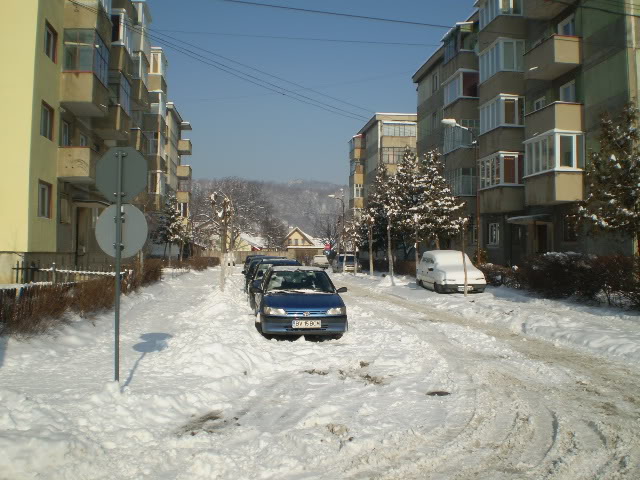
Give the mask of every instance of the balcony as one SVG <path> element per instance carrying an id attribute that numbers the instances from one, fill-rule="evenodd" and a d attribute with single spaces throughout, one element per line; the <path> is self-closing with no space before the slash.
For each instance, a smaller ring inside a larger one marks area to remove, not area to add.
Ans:
<path id="1" fill-rule="evenodd" d="M 557 16 L 568 7 L 567 2 L 555 2 L 547 0 L 528 0 L 522 3 L 524 3 L 523 9 L 524 17 L 533 20 L 550 20 Z"/>
<path id="2" fill-rule="evenodd" d="M 575 202 L 583 200 L 584 191 L 582 171 L 570 171 L 564 172 L 557 170 L 552 171 L 533 176 L 528 177 L 524 179 L 525 189 L 525 203 L 529 206 L 542 206 L 559 204 L 569 202 Z"/>
<path id="3" fill-rule="evenodd" d="M 89 147 L 58 147 L 57 170 L 57 176 L 59 180 L 79 184 L 90 184 L 95 182 L 95 167 L 99 156 L 94 150 Z"/>
<path id="4" fill-rule="evenodd" d="M 68 1 L 64 3 L 64 29 L 89 29 L 96 30 L 100 36 L 105 42 L 109 42 L 111 38 L 112 24 L 109 16 L 101 6 L 99 0 L 83 0 L 83 5 L 90 8 L 81 8 Z"/>
<path id="5" fill-rule="evenodd" d="M 61 106 L 71 112 L 76 116 L 83 117 L 104 117 L 107 113 L 107 106 L 109 103 L 109 92 L 106 86 L 91 72 L 62 72 L 61 91 Z"/>
<path id="6" fill-rule="evenodd" d="M 149 91 L 160 91 L 160 90 L 166 94 L 167 93 L 167 84 L 165 79 L 163 75 L 159 74 L 149 74 L 148 79 L 148 87 Z"/>
<path id="7" fill-rule="evenodd" d="M 524 189 L 520 186 L 498 186 L 487 189 L 481 190 L 479 194 L 480 198 L 480 210 L 482 214 L 504 213 L 512 211 L 522 210 L 524 207 Z"/>
<path id="8" fill-rule="evenodd" d="M 120 105 L 113 105 L 109 107 L 108 115 L 104 118 L 95 120 L 93 126 L 94 131 L 104 140 L 129 140 L 130 129 L 131 127 L 131 118 L 125 112 Z"/>
<path id="9" fill-rule="evenodd" d="M 363 148 L 354 148 L 350 150 L 350 160 L 360 160 L 365 158 L 365 149 Z"/>
<path id="10" fill-rule="evenodd" d="M 191 197 L 191 192 L 185 191 L 180 191 L 176 192 L 176 198 L 179 203 L 190 203 Z"/>
<path id="11" fill-rule="evenodd" d="M 581 64 L 582 54 L 582 37 L 559 35 L 553 35 L 524 54 L 525 75 L 525 79 L 530 80 L 542 80 L 549 81 L 558 78 Z"/>
<path id="12" fill-rule="evenodd" d="M 180 139 L 178 142 L 178 154 L 181 155 L 191 155 L 192 153 L 192 145 L 191 140 L 187 139 Z"/>
<path id="13" fill-rule="evenodd" d="M 150 102 L 148 89 L 144 83 L 141 79 L 133 79 L 131 85 L 131 96 L 133 101 L 137 103 L 139 107 L 138 109 L 145 111 L 149 109 Z"/>
<path id="14" fill-rule="evenodd" d="M 109 70 L 114 71 L 119 71 L 130 77 L 135 70 L 135 64 L 130 54 L 124 45 L 115 44 L 111 46 L 109 60 Z"/>
<path id="15" fill-rule="evenodd" d="M 192 176 L 192 170 L 190 165 L 178 165 L 177 168 L 176 175 L 179 179 L 184 180 L 190 180 Z"/>
<path id="16" fill-rule="evenodd" d="M 525 137 L 528 139 L 553 129 L 557 129 L 574 132 L 580 132 L 584 131 L 584 109 L 583 104 L 563 102 L 554 102 L 534 112 L 525 115 Z"/>
<path id="17" fill-rule="evenodd" d="M 152 155 L 146 155 L 148 170 L 151 171 L 158 171 L 167 172 L 167 164 L 166 159 L 159 155 L 154 154 Z"/>

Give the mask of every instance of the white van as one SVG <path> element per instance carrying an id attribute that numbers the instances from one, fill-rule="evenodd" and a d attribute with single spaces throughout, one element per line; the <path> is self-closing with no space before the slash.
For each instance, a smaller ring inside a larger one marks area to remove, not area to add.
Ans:
<path id="1" fill-rule="evenodd" d="M 313 257 L 312 264 L 310 265 L 314 266 L 324 268 L 324 269 L 329 268 L 330 265 L 328 259 L 326 255 L 320 254 L 322 255 L 316 255 Z"/>
<path id="2" fill-rule="evenodd" d="M 459 292 L 464 292 L 464 286 L 465 282 L 464 273 L 464 267 L 462 257 L 462 252 L 454 250 L 435 250 L 424 252 L 421 260 L 417 268 L 417 282 L 420 286 L 431 289 L 438 293 Z M 467 291 L 482 293 L 486 287 L 486 280 L 483 273 L 474 266 L 468 256 L 465 254 L 467 273 Z"/>

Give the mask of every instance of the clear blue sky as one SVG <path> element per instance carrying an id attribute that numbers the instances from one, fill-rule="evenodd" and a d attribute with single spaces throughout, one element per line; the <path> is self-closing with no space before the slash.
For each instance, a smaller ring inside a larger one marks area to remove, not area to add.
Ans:
<path id="1" fill-rule="evenodd" d="M 165 34 L 236 61 L 362 107 L 367 111 L 326 98 L 188 46 L 182 45 L 210 62 L 216 61 L 367 118 L 374 112 L 416 112 L 416 91 L 410 77 L 435 50 L 446 30 L 441 28 L 377 22 L 235 4 L 217 0 L 148 0 L 153 18 L 152 35 Z M 193 155 L 183 159 L 192 165 L 195 179 L 235 176 L 258 180 L 286 181 L 296 179 L 312 179 L 345 184 L 348 180 L 348 141 L 366 122 L 343 117 L 269 91 L 199 62 L 165 46 L 169 63 L 169 99 L 175 102 L 184 119 L 192 122 L 193 132 L 186 132 L 193 142 Z M 260 3 L 446 25 L 466 19 L 473 9 L 471 0 L 341 0 L 254 0 Z M 422 46 L 407 46 L 290 40 L 233 36 L 223 34 L 299 37 L 426 44 Z M 177 33 L 168 31 L 211 32 L 216 34 Z M 152 45 L 162 44 L 153 38 Z"/>

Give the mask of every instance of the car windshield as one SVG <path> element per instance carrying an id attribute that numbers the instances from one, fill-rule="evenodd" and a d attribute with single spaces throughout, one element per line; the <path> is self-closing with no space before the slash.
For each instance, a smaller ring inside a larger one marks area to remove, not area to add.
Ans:
<path id="1" fill-rule="evenodd" d="M 340 258 L 340 262 L 343 262 L 352 263 L 355 261 L 355 257 L 352 255 L 348 255 L 346 256 L 341 256 Z"/>
<path id="2" fill-rule="evenodd" d="M 269 280 L 266 291 L 304 291 L 328 293 L 334 293 L 334 289 L 327 275 L 324 271 L 317 271 L 311 270 L 309 271 L 299 270 L 297 271 L 274 271 Z"/>

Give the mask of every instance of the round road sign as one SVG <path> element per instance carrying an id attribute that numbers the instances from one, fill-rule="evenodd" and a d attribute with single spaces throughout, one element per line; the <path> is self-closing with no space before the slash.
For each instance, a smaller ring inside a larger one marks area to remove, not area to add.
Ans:
<path id="1" fill-rule="evenodd" d="M 131 203 L 135 196 L 144 190 L 147 184 L 147 163 L 142 154 L 132 147 L 111 147 L 98 161 L 96 167 L 96 187 L 108 200 L 114 203 L 116 202 L 118 155 L 122 155 L 122 203 Z"/>
<path id="2" fill-rule="evenodd" d="M 124 258 L 132 256 L 138 252 L 144 245 L 147 239 L 148 229 L 146 218 L 143 213 L 137 208 L 128 204 L 122 205 L 123 216 L 122 229 L 122 243 L 123 247 L 120 255 Z M 102 250 L 110 256 L 115 257 L 116 255 L 115 243 L 116 239 L 116 224 L 115 220 L 116 212 L 116 205 L 112 205 L 103 211 L 96 221 L 95 233 L 97 242 Z"/>

